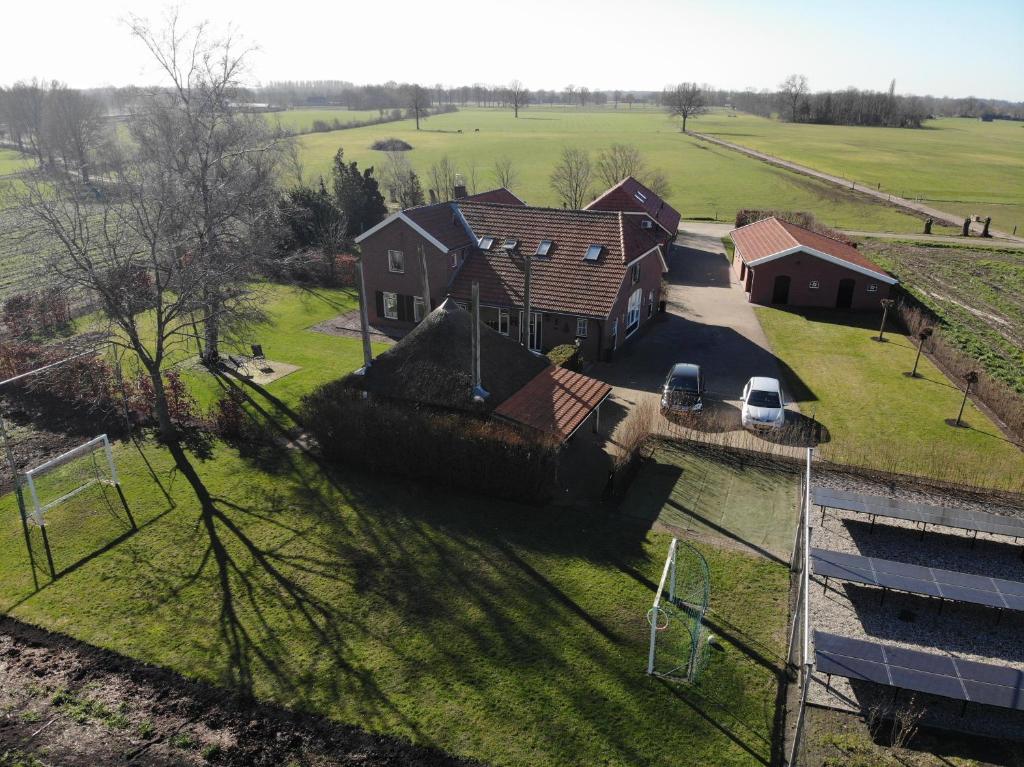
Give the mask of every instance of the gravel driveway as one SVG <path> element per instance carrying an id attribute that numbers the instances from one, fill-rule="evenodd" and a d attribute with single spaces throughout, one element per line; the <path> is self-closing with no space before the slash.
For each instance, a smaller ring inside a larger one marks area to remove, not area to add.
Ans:
<path id="1" fill-rule="evenodd" d="M 729 266 L 720 239 L 712 232 L 681 232 L 668 258 L 666 313 L 630 344 L 619 352 L 613 362 L 597 364 L 590 374 L 613 385 L 613 397 L 628 409 L 646 397 L 657 400 L 669 367 L 676 362 L 698 363 L 703 369 L 709 394 L 702 420 L 709 423 L 712 415 L 729 429 L 739 429 L 739 397 L 746 380 L 755 375 L 779 378 L 786 387 L 786 379 L 798 380 L 775 356 L 752 308 Z M 796 405 L 788 405 L 790 410 L 798 412 Z"/>

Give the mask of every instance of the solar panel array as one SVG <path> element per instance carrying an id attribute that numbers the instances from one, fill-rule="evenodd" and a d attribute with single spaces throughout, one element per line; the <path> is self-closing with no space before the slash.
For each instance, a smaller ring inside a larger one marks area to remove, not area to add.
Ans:
<path id="1" fill-rule="evenodd" d="M 902 648 L 815 631 L 814 635 L 816 668 L 819 673 L 866 681 L 912 691 L 1017 710 L 1024 710 L 1024 673 L 1016 669 Z"/>
<path id="2" fill-rule="evenodd" d="M 813 488 L 812 495 L 814 503 L 821 507 L 845 510 L 877 516 L 893 518 L 966 530 L 1018 537 L 1024 537 L 1024 519 L 974 510 L 958 509 L 897 500 L 886 497 L 820 488 Z"/>
<path id="3" fill-rule="evenodd" d="M 1024 583 L 844 553 L 812 548 L 810 553 L 814 572 L 820 576 L 956 601 L 1024 612 Z"/>

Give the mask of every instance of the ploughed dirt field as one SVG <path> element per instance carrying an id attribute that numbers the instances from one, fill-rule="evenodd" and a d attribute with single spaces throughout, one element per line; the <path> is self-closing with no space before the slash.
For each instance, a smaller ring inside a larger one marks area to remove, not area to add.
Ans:
<path id="1" fill-rule="evenodd" d="M 943 319 L 947 326 L 943 330 L 945 336 L 985 365 L 989 373 L 1024 394 L 1024 253 L 1014 250 L 961 247 L 942 247 L 879 242 L 862 245 L 865 254 L 893 272 L 907 289 Z"/>
<path id="2" fill-rule="evenodd" d="M 382 766 L 403 765 L 459 767 L 477 764 L 392 737 L 386 737 L 237 697 L 223 690 L 192 682 L 176 674 L 0 617 L 0 766 L 51 767 L 92 767 L 96 765 L 212 765 L 284 767 Z"/>

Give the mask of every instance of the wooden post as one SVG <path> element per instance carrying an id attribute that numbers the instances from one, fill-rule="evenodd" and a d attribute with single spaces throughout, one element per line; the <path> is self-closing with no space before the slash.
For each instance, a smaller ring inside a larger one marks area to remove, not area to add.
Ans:
<path id="1" fill-rule="evenodd" d="M 966 374 L 965 379 L 967 384 L 964 393 L 964 395 L 958 416 L 955 425 L 959 427 L 961 424 L 962 416 L 970 390 L 972 384 L 977 382 L 978 378 L 978 374 L 974 371 L 971 371 Z"/>

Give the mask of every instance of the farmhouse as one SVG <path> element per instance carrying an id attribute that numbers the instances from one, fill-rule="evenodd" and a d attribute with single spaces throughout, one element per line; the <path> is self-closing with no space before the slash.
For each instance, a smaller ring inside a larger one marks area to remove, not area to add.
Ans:
<path id="1" fill-rule="evenodd" d="M 405 210 L 391 216 L 355 239 L 361 245 L 365 296 L 371 323 L 417 324 L 448 295 L 467 305 L 473 283 L 479 283 L 482 319 L 487 326 L 540 352 L 565 343 L 579 343 L 585 359 L 607 358 L 653 318 L 661 296 L 661 277 L 667 270 L 665 254 L 668 232 L 647 212 L 604 210 L 571 210 L 528 206 L 505 189 Z M 523 315 L 529 302 L 529 332 Z"/>
<path id="2" fill-rule="evenodd" d="M 516 341 L 481 324 L 479 342 L 480 379 L 474 377 L 473 331 L 470 313 L 452 299 L 446 299 L 406 336 L 375 359 L 361 374 L 350 376 L 350 382 L 373 396 L 447 410 L 497 418 L 566 441 L 594 414 L 593 425 L 597 428 L 597 411 L 612 389 L 609 385 L 570 370 L 552 365 L 544 356 L 531 353 Z"/>
<path id="3" fill-rule="evenodd" d="M 627 214 L 647 217 L 659 231 L 662 246 L 667 249 L 677 234 L 681 217 L 679 212 L 632 176 L 628 176 L 599 196 L 584 209 L 591 210 L 620 211 Z"/>
<path id="4" fill-rule="evenodd" d="M 879 307 L 881 300 L 889 297 L 891 289 L 898 281 L 863 255 L 852 245 L 782 220 L 771 217 L 733 230 L 731 236 L 735 245 L 733 268 L 751 302 L 761 304 L 870 310 Z"/>

